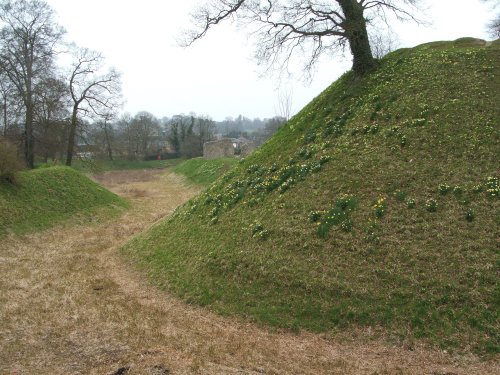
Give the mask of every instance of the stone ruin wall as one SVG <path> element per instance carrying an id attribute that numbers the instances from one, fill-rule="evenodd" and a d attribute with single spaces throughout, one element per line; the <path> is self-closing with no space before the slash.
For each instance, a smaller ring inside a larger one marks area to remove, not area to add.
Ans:
<path id="1" fill-rule="evenodd" d="M 240 157 L 246 157 L 252 153 L 255 149 L 256 148 L 253 142 L 249 142 L 240 146 L 241 154 L 240 152 Z"/>
<path id="2" fill-rule="evenodd" d="M 203 148 L 203 157 L 206 159 L 213 159 L 227 157 L 234 157 L 235 150 L 233 145 L 233 141 L 229 139 L 223 139 L 221 140 L 208 142 L 204 143 Z"/>

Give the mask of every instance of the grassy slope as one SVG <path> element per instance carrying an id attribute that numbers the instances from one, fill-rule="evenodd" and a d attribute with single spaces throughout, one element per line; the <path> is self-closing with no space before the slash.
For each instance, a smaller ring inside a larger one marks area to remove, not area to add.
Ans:
<path id="1" fill-rule="evenodd" d="M 7 230 L 20 234 L 50 227 L 59 222 L 77 214 L 87 217 L 93 217 L 98 209 L 109 208 L 110 212 L 119 207 L 126 207 L 127 203 L 120 198 L 71 168 L 63 167 L 53 167 L 33 170 L 20 173 L 17 186 L 4 183 L 0 183 L 0 236 L 4 235 Z"/>
<path id="2" fill-rule="evenodd" d="M 222 176 L 226 172 L 232 168 L 238 163 L 238 159 L 232 158 L 225 158 L 208 160 L 201 158 L 193 158 L 195 159 L 190 159 L 183 162 L 172 169 L 173 172 L 184 175 L 188 178 L 188 180 L 196 184 L 207 185 L 214 182 L 218 178 Z"/>
<path id="3" fill-rule="evenodd" d="M 369 325 L 392 341 L 418 340 L 442 347 L 493 353 L 499 350 L 498 226 L 500 222 L 498 194 L 498 174 L 500 41 L 488 46 L 472 40 L 460 40 L 455 42 L 438 42 L 397 51 L 386 57 L 377 71 L 364 79 L 353 82 L 350 73 L 343 76 L 309 104 L 259 150 L 164 222 L 134 240 L 125 248 L 156 280 L 191 302 L 206 305 L 223 314 L 237 313 L 268 324 L 295 329 L 304 328 L 316 331 L 358 332 Z M 432 198 L 437 204 L 437 212 L 429 212 L 426 206 Z M 438 193 L 439 185 L 444 193 L 447 185 L 455 189 L 444 194 Z"/>

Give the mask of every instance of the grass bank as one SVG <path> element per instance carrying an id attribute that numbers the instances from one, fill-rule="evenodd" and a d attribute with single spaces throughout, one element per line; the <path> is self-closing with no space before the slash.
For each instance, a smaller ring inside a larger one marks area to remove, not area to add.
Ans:
<path id="1" fill-rule="evenodd" d="M 149 169 L 166 168 L 174 166 L 180 163 L 182 159 L 154 160 L 136 160 L 116 159 L 112 161 L 106 160 L 77 160 L 74 162 L 72 167 L 82 172 L 95 173 L 100 173 L 108 171 L 119 170 Z"/>
<path id="2" fill-rule="evenodd" d="M 201 158 L 195 158 L 184 161 L 172 169 L 173 172 L 184 175 L 191 182 L 202 185 L 207 185 L 212 183 L 235 166 L 237 165 L 239 159 L 230 158 L 213 159 L 209 160 Z"/>
<path id="3" fill-rule="evenodd" d="M 154 160 L 138 160 L 116 159 L 112 160 L 88 159 L 87 160 L 81 159 L 77 159 L 73 161 L 72 168 L 81 172 L 95 174 L 102 173 L 107 171 L 122 170 L 151 169 L 160 169 L 172 167 L 182 162 L 182 159 Z M 41 169 L 54 166 L 54 164 L 49 162 L 50 163 L 41 163 L 36 166 Z"/>
<path id="4" fill-rule="evenodd" d="M 77 216 L 84 220 L 95 220 L 114 213 L 128 206 L 125 201 L 107 190 L 72 168 L 64 167 L 52 167 L 20 172 L 17 179 L 17 184 L 0 183 L 0 236 L 4 235 L 9 231 L 20 234 L 48 228 L 71 217 Z"/>
<path id="5" fill-rule="evenodd" d="M 416 342 L 449 350 L 472 351 L 485 355 L 498 353 L 500 336 L 499 317 L 500 306 L 498 232 L 500 221 L 498 158 L 500 111 L 500 41 L 489 43 L 469 38 L 450 42 L 437 42 L 395 51 L 382 60 L 378 69 L 363 79 L 355 79 L 349 71 L 304 108 L 258 150 L 163 222 L 129 243 L 124 250 L 144 268 L 159 285 L 163 285 L 190 302 L 206 306 L 222 314 L 238 314 L 262 323 L 296 330 L 303 329 L 369 338 L 374 336 L 411 347 Z"/>

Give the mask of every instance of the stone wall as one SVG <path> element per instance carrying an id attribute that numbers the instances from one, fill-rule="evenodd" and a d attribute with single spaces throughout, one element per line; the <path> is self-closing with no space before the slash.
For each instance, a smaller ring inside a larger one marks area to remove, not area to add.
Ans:
<path id="1" fill-rule="evenodd" d="M 213 159 L 227 157 L 234 157 L 235 150 L 232 139 L 220 139 L 222 140 L 213 141 L 204 143 L 203 148 L 203 157 L 206 159 Z"/>
<path id="2" fill-rule="evenodd" d="M 255 149 L 255 144 L 252 142 L 247 142 L 249 143 L 242 144 L 240 147 L 241 152 L 240 155 L 241 157 L 245 157 L 251 154 Z"/>

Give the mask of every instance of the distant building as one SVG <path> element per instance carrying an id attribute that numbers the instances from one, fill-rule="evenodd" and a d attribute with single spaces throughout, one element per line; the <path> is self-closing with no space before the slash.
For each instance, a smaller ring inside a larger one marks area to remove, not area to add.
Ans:
<path id="1" fill-rule="evenodd" d="M 215 141 L 205 142 L 203 146 L 203 157 L 206 159 L 213 159 L 226 157 L 245 156 L 249 155 L 256 148 L 252 141 L 242 137 L 236 139 L 234 138 L 225 138 Z"/>
<path id="2" fill-rule="evenodd" d="M 232 139 L 224 139 L 213 141 L 203 143 L 203 157 L 206 159 L 213 159 L 227 157 L 234 157 L 235 153 L 235 147 Z"/>
<path id="3" fill-rule="evenodd" d="M 97 145 L 91 144 L 83 144 L 81 143 L 76 146 L 76 149 L 75 156 L 79 158 L 80 159 L 91 159 L 95 158 L 99 151 L 99 149 Z"/>

